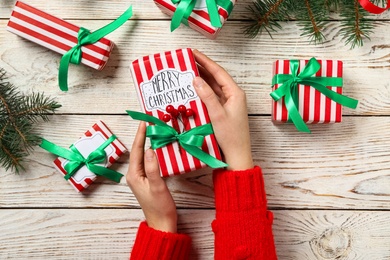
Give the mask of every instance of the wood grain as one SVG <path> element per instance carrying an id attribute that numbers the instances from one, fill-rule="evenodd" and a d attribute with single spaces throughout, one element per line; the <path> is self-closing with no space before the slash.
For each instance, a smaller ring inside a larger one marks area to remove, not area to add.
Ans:
<path id="1" fill-rule="evenodd" d="M 270 208 L 321 208 L 344 209 L 388 209 L 389 204 L 390 164 L 390 117 L 346 117 L 343 123 L 330 125 L 310 125 L 314 133 L 310 135 L 297 132 L 292 124 L 273 125 L 269 117 L 250 117 L 250 124 L 254 161 L 263 168 Z M 0 169 L 1 178 L 0 185 L 0 207 L 126 207 L 139 207 L 137 202 L 126 185 L 125 180 L 118 184 L 99 178 L 84 195 L 76 193 L 72 188 L 53 167 L 52 160 L 56 157 L 39 148 L 26 161 L 27 173 L 19 175 L 7 173 Z M 103 120 L 126 146 L 130 149 L 138 124 L 127 116 L 96 116 L 64 115 L 62 116 L 53 116 L 51 122 L 39 126 L 43 137 L 63 147 L 67 147 L 72 143 L 97 120 Z M 168 179 L 168 184 L 179 207 L 184 208 L 213 208 L 213 194 L 211 174 L 209 168 L 196 172 Z M 126 155 L 113 168 L 125 174 L 128 166 L 128 159 Z"/>
<path id="2" fill-rule="evenodd" d="M 390 34 L 386 33 L 390 21 L 380 22 L 374 31 L 371 41 L 362 48 L 351 50 L 341 42 L 336 30 L 341 23 L 333 22 L 325 33 L 331 40 L 320 46 L 311 45 L 307 39 L 295 37 L 298 33 L 297 24 L 293 22 L 286 25 L 286 31 L 273 34 L 273 40 L 267 36 L 260 39 L 242 41 L 242 37 L 232 37 L 232 35 L 240 35 L 243 22 L 228 22 L 217 41 L 209 40 L 187 28 L 170 34 L 162 28 L 169 28 L 169 21 L 131 21 L 111 34 L 109 38 L 115 42 L 116 46 L 106 67 L 102 72 L 83 66 L 71 65 L 69 73 L 69 93 L 61 92 L 58 87 L 57 78 L 60 55 L 10 33 L 4 30 L 0 30 L 0 66 L 8 71 L 9 81 L 24 90 L 39 90 L 56 97 L 63 106 L 59 113 L 97 114 L 106 113 L 122 113 L 126 109 L 140 109 L 130 72 L 130 62 L 139 57 L 160 51 L 186 47 L 196 48 L 203 51 L 226 68 L 239 85 L 247 92 L 249 114 L 270 114 L 270 83 L 272 79 L 272 64 L 277 59 L 308 59 L 314 56 L 320 59 L 341 59 L 344 63 L 344 93 L 361 101 L 357 110 L 344 109 L 344 113 L 348 115 L 390 115 L 390 44 Z M 104 25 L 106 21 L 73 21 L 77 24 L 83 24 L 91 28 L 97 28 Z M 0 21 L 0 27 L 6 26 L 6 21 Z M 116 105 L 112 106 L 114 98 Z"/>
<path id="3" fill-rule="evenodd" d="M 2 231 L 0 235 L 0 259 L 7 259 L 93 259 L 127 259 L 134 241 L 137 228 L 143 217 L 141 210 L 131 209 L 47 209 L 6 210 L 2 209 L 0 215 L 2 222 Z M 388 259 L 390 255 L 388 248 L 390 244 L 388 219 L 390 212 L 332 211 L 316 211 L 275 210 L 273 227 L 278 257 L 282 260 L 287 259 L 296 259 L 303 260 L 316 259 L 325 260 L 329 259 L 378 260 Z M 214 217 L 214 212 L 209 210 L 180 210 L 179 231 L 190 235 L 193 240 L 192 246 L 191 259 L 213 259 L 213 235 L 210 224 Z"/>
<path id="4" fill-rule="evenodd" d="M 48 2 L 44 0 L 24 0 L 24 2 L 49 13 L 65 19 L 78 19 L 82 18 L 87 20 L 94 19 L 115 19 L 132 4 L 134 12 L 132 19 L 148 20 L 152 19 L 157 20 L 163 19 L 168 20 L 168 16 L 162 13 L 152 0 L 148 1 L 127 1 L 114 0 L 110 1 L 106 0 L 102 0 L 94 1 L 92 5 L 89 1 L 79 0 L 70 1 L 62 0 L 52 1 Z M 252 16 L 250 12 L 247 8 L 252 5 L 253 0 L 239 0 L 235 6 L 229 20 L 240 20 L 247 19 Z M 9 17 L 14 6 L 15 0 L 2 0 L 2 4 L 0 6 L 0 18 L 7 18 Z M 369 19 L 384 20 L 389 19 L 390 15 L 389 11 L 379 15 L 371 15 Z M 339 19 L 338 14 L 332 14 L 332 19 Z"/>
<path id="5" fill-rule="evenodd" d="M 333 14 L 324 34 L 327 39 L 323 45 L 313 46 L 301 33 L 297 21 L 282 23 L 284 29 L 272 34 L 272 40 L 266 33 L 255 39 L 244 38 L 242 29 L 248 22 L 250 0 L 240 0 L 215 42 L 184 26 L 172 33 L 169 32 L 170 18 L 162 13 L 152 1 L 134 1 L 104 0 L 92 1 L 79 0 L 67 1 L 23 0 L 29 4 L 92 30 L 103 26 L 118 16 L 132 3 L 135 15 L 126 24 L 107 37 L 117 44 L 104 71 L 96 71 L 85 66 L 70 65 L 69 78 L 70 91 L 66 93 L 60 91 L 57 85 L 57 77 L 60 55 L 14 35 L 4 30 L 16 0 L 2 0 L 0 7 L 0 66 L 7 70 L 9 81 L 23 91 L 42 91 L 56 98 L 63 106 L 50 122 L 40 124 L 36 129 L 43 137 L 66 148 L 95 122 L 101 118 L 130 150 L 138 123 L 130 119 L 125 113 L 125 109 L 140 110 L 129 69 L 131 61 L 139 57 L 157 52 L 185 47 L 198 48 L 223 66 L 247 93 L 253 155 L 256 163 L 263 167 L 269 208 L 275 212 L 274 229 L 277 252 L 280 260 L 332 259 L 375 260 L 390 259 L 390 119 L 390 12 L 369 18 L 376 20 L 371 40 L 364 43 L 364 47 L 351 50 L 345 45 L 339 33 L 341 23 L 337 14 Z M 26 173 L 16 175 L 0 170 L 0 259 L 127 259 L 143 214 L 124 179 L 118 184 L 100 178 L 83 194 L 76 193 L 51 164 L 55 157 L 37 147 L 35 151 L 26 161 Z M 307 59 L 313 56 L 322 59 L 341 59 L 344 63 L 344 93 L 359 100 L 358 110 L 343 109 L 344 118 L 341 124 L 308 126 L 314 131 L 311 135 L 298 133 L 292 125 L 273 125 L 270 119 L 270 84 L 272 77 L 272 63 L 277 59 Z M 214 216 L 214 201 L 211 169 L 202 170 L 166 180 L 179 209 L 180 220 L 179 230 L 193 236 L 191 259 L 213 259 L 213 235 L 209 226 Z M 125 174 L 128 167 L 128 154 L 112 167 Z"/>
<path id="6" fill-rule="evenodd" d="M 386 222 L 389 212 L 370 212 L 348 211 L 299 211 L 291 210 L 289 211 L 275 211 L 274 228 L 275 242 L 279 258 L 284 260 L 307 259 L 348 259 L 352 260 L 375 259 L 380 260 L 390 258 L 390 253 L 388 250 L 389 243 L 388 228 Z M 383 222 L 383 226 L 376 225 Z"/>

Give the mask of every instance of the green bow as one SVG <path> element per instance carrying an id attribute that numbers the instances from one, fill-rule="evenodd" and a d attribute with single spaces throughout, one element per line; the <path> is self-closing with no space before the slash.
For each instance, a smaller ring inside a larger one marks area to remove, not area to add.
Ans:
<path id="1" fill-rule="evenodd" d="M 188 25 L 188 18 L 191 14 L 195 6 L 197 0 L 171 0 L 173 4 L 177 4 L 176 9 L 172 17 L 171 26 L 171 31 L 173 31 L 179 27 L 181 22 Z M 218 6 L 220 6 L 226 10 L 230 14 L 233 8 L 233 3 L 229 0 L 206 0 L 207 9 L 210 19 L 211 25 L 218 28 L 222 27 L 218 10 Z"/>
<path id="2" fill-rule="evenodd" d="M 59 75 L 58 79 L 59 83 L 59 86 L 62 91 L 68 91 L 68 73 L 69 63 L 76 64 L 80 64 L 82 57 L 82 52 L 81 47 L 88 44 L 92 44 L 98 41 L 124 24 L 132 15 L 132 6 L 130 6 L 122 15 L 115 20 L 109 24 L 91 33 L 90 31 L 84 28 L 80 28 L 78 34 L 78 43 L 63 55 L 60 62 L 59 71 Z"/>
<path id="3" fill-rule="evenodd" d="M 79 169 L 85 165 L 88 169 L 90 171 L 99 176 L 103 176 L 118 183 L 119 183 L 123 175 L 120 173 L 115 171 L 95 164 L 104 162 L 106 158 L 106 154 L 104 150 L 111 143 L 117 138 L 114 134 L 96 149 L 96 150 L 89 154 L 87 158 L 84 158 L 80 152 L 78 151 L 76 147 L 72 145 L 69 150 L 58 146 L 55 144 L 43 139 L 40 147 L 56 155 L 69 160 L 69 161 L 64 168 L 67 173 L 64 177 L 67 180 L 73 176 Z"/>
<path id="4" fill-rule="evenodd" d="M 299 131 L 311 133 L 298 111 L 298 84 L 307 85 L 311 86 L 332 100 L 344 106 L 355 109 L 359 101 L 337 93 L 327 88 L 327 86 L 333 86 L 342 87 L 343 81 L 341 77 L 313 77 L 321 67 L 319 63 L 315 58 L 311 58 L 305 67 L 304 67 L 298 75 L 299 64 L 299 60 L 290 60 L 290 67 L 292 74 L 278 74 L 273 77 L 272 85 L 279 84 L 284 84 L 270 94 L 273 99 L 277 101 L 284 97 L 284 100 L 289 117 Z"/>
<path id="5" fill-rule="evenodd" d="M 188 131 L 179 134 L 174 128 L 168 125 L 164 122 L 157 118 L 143 113 L 132 111 L 126 111 L 132 119 L 144 121 L 155 124 L 148 126 L 146 132 L 146 136 L 150 138 L 153 150 L 158 148 L 163 147 L 175 141 L 179 142 L 180 146 L 190 154 L 206 164 L 212 168 L 218 168 L 227 167 L 228 165 L 206 153 L 199 148 L 202 146 L 205 136 L 213 134 L 213 130 L 211 124 L 207 124 L 193 128 Z"/>

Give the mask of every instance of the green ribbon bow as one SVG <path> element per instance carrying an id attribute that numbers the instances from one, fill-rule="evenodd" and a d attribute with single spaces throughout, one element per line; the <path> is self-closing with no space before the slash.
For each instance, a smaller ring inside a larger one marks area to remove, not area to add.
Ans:
<path id="1" fill-rule="evenodd" d="M 82 52 L 81 47 L 88 44 L 92 44 L 98 41 L 105 36 L 110 33 L 114 31 L 126 22 L 132 15 L 132 6 L 130 6 L 122 15 L 115 20 L 109 24 L 91 33 L 90 31 L 84 28 L 80 28 L 78 34 L 78 43 L 67 52 L 63 56 L 60 61 L 58 82 L 59 80 L 59 86 L 62 91 L 68 91 L 68 69 L 70 63 L 75 64 L 80 64 L 82 57 Z"/>
<path id="2" fill-rule="evenodd" d="M 89 154 L 87 158 L 84 158 L 74 145 L 70 146 L 70 150 L 60 147 L 55 144 L 43 139 L 40 147 L 56 155 L 69 160 L 69 161 L 64 167 L 67 173 L 64 177 L 67 180 L 76 173 L 79 169 L 85 165 L 88 169 L 90 171 L 99 176 L 103 176 L 118 183 L 119 183 L 123 175 L 120 173 L 115 171 L 95 164 L 104 162 L 106 158 L 106 154 L 104 150 L 111 143 L 117 138 L 114 134 L 96 149 L 96 150 Z"/>
<path id="3" fill-rule="evenodd" d="M 173 31 L 179 27 L 181 22 L 188 25 L 188 18 L 191 14 L 196 4 L 197 0 L 171 0 L 173 4 L 177 4 L 176 9 L 172 17 L 171 26 L 171 31 Z M 230 14 L 233 8 L 233 3 L 229 0 L 206 0 L 207 9 L 210 19 L 211 25 L 218 28 L 222 27 L 218 10 L 218 6 L 220 6 L 226 10 Z"/>
<path id="4" fill-rule="evenodd" d="M 179 142 L 180 146 L 190 154 L 206 164 L 212 168 L 218 168 L 227 167 L 228 165 L 206 153 L 198 147 L 202 146 L 205 136 L 213 134 L 212 124 L 207 124 L 193 128 L 188 131 L 179 134 L 174 128 L 168 125 L 164 122 L 157 118 L 143 113 L 132 111 L 126 111 L 132 119 L 144 121 L 155 124 L 156 125 L 148 125 L 146 132 L 146 136 L 150 138 L 152 148 L 155 149 L 165 146 L 175 141 Z"/>
<path id="5" fill-rule="evenodd" d="M 272 85 L 279 84 L 284 84 L 270 94 L 273 99 L 277 101 L 284 97 L 284 101 L 288 112 L 289 117 L 299 131 L 311 133 L 298 111 L 298 84 L 307 85 L 311 86 L 332 100 L 344 106 L 355 109 L 359 101 L 337 93 L 327 88 L 327 86 L 333 86 L 342 87 L 343 82 L 341 77 L 313 77 L 321 67 L 319 63 L 315 58 L 311 58 L 305 67 L 304 67 L 298 75 L 299 64 L 299 60 L 290 60 L 290 67 L 292 74 L 278 74 L 273 77 Z"/>

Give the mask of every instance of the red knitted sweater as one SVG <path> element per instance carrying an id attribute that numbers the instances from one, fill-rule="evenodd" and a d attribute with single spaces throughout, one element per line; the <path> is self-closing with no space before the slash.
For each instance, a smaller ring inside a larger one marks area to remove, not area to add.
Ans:
<path id="1" fill-rule="evenodd" d="M 220 170 L 214 171 L 213 176 L 215 195 L 216 217 L 212 224 L 212 229 L 215 235 L 215 254 L 214 258 L 218 260 L 240 259 L 263 260 L 270 260 L 277 259 L 272 231 L 273 214 L 267 210 L 266 194 L 264 188 L 264 183 L 262 173 L 260 167 L 253 167 L 255 168 L 243 171 L 232 171 Z M 179 260 L 188 259 L 191 248 L 191 238 L 184 234 L 169 233 L 155 230 L 147 226 L 146 222 L 141 222 L 130 258 L 134 260 L 146 259 L 151 260 L 157 259 L 162 260 Z"/>

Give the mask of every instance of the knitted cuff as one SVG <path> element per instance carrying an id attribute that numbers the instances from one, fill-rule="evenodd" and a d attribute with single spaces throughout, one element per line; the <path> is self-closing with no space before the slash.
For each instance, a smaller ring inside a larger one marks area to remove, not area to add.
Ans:
<path id="1" fill-rule="evenodd" d="M 140 224 L 135 242 L 131 253 L 130 258 L 135 260 L 144 259 L 152 260 L 156 259 L 163 260 L 176 260 L 188 259 L 191 248 L 191 239 L 188 235 L 182 234 L 172 233 L 160 231 L 149 227 L 145 221 Z"/>
<path id="2" fill-rule="evenodd" d="M 254 168 L 241 171 L 231 171 L 220 169 L 214 171 L 213 176 L 215 195 L 216 212 L 249 210 L 258 209 L 266 210 L 267 204 L 263 178 L 261 168 L 256 165 Z"/>

